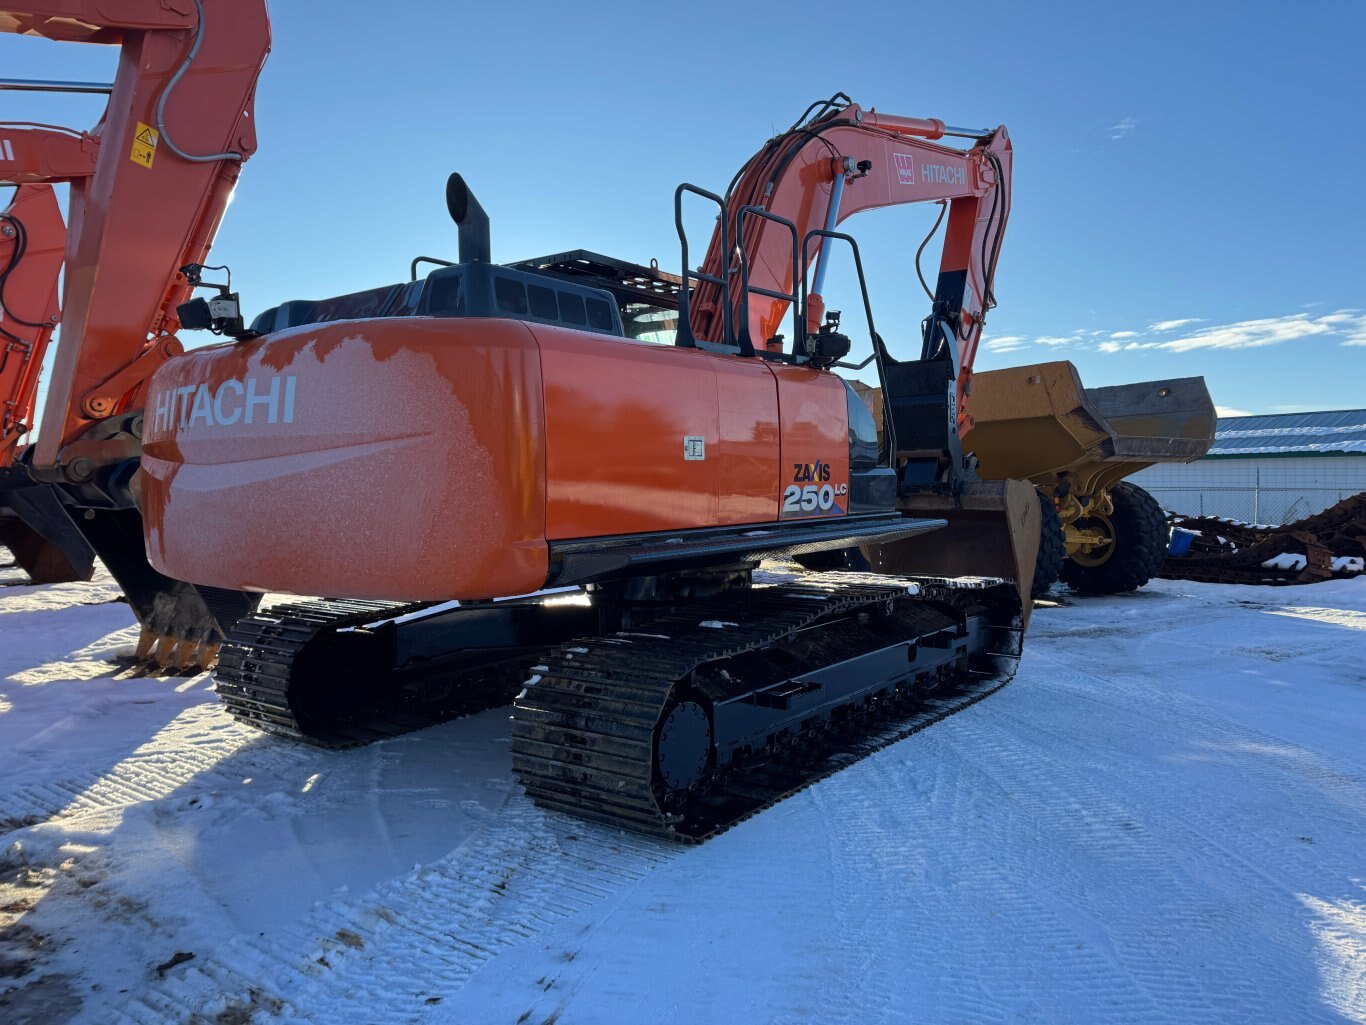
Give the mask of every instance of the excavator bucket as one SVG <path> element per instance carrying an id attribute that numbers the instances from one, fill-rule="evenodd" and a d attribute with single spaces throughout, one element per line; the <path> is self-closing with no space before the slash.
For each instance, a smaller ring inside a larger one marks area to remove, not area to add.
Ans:
<path id="1" fill-rule="evenodd" d="M 120 586 L 142 629 L 134 661 L 144 670 L 198 672 L 212 667 L 225 634 L 238 619 L 254 610 L 259 600 L 258 595 L 194 585 L 165 577 L 147 563 L 140 513 L 136 510 L 87 510 L 78 523 L 52 486 L 27 480 L 20 467 L 0 468 L 0 542 L 36 585 L 91 580 L 97 555 Z"/>
<path id="2" fill-rule="evenodd" d="M 1083 388 L 1075 367 L 1068 360 L 977 373 L 973 376 L 970 410 L 974 425 L 963 441 L 963 449 L 977 455 L 982 476 L 997 480 L 1022 479 L 1041 485 L 1054 483 L 1065 473 L 1081 494 L 1094 494 L 1157 462 L 1189 462 L 1204 456 L 1213 442 L 1216 413 L 1202 377 L 1182 378 L 1089 389 Z"/>
<path id="3" fill-rule="evenodd" d="M 887 544 L 861 549 L 875 570 L 883 573 L 951 577 L 996 577 L 1014 582 L 1019 593 L 1022 625 L 1027 627 L 1031 605 L 1030 595 L 1041 530 L 1039 502 L 1032 484 L 1019 480 L 963 482 L 955 495 L 924 492 L 898 498 L 898 509 L 906 516 L 942 518 L 948 522 L 946 528 Z"/>

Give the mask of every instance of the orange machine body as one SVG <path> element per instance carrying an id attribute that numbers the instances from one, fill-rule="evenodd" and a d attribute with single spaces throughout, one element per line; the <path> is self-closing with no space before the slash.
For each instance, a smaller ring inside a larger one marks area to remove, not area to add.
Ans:
<path id="1" fill-rule="evenodd" d="M 551 575 L 555 542 L 844 515 L 846 500 L 811 509 L 792 499 L 804 480 L 818 480 L 842 497 L 850 482 L 847 387 L 829 372 L 697 350 L 645 344 L 556 326 L 489 318 L 388 318 L 307 325 L 245 343 L 207 347 L 166 363 L 152 379 L 145 415 L 142 494 L 150 562 L 175 578 L 225 588 L 381 599 L 482 599 L 537 591 Z"/>

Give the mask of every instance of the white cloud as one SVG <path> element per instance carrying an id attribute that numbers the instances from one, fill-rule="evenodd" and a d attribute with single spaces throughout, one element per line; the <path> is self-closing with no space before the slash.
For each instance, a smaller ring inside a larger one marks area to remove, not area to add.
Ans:
<path id="1" fill-rule="evenodd" d="M 1203 318 L 1182 318 L 1155 322 L 1150 325 L 1150 330 L 1158 332 L 1164 332 L 1178 329 L 1187 325 L 1203 322 Z"/>
<path id="2" fill-rule="evenodd" d="M 1110 334 L 1110 339 L 1117 341 L 1139 337 L 1139 333 L 1134 331 L 1121 331 Z"/>
<path id="3" fill-rule="evenodd" d="M 1202 349 L 1231 349 L 1258 348 L 1312 336 L 1336 333 L 1336 323 L 1323 323 L 1321 318 L 1311 318 L 1306 313 L 1286 316 L 1243 321 L 1228 325 L 1204 328 L 1184 337 L 1170 341 L 1159 343 L 1154 347 L 1180 352 Z"/>
<path id="4" fill-rule="evenodd" d="M 1232 417 L 1241 417 L 1255 415 L 1253 413 L 1233 407 L 1225 406 L 1215 404 L 1216 416 L 1225 418 Z"/>
<path id="5" fill-rule="evenodd" d="M 1342 346 L 1366 346 L 1366 313 L 1349 310 L 1340 310 L 1316 317 L 1303 313 L 1241 321 L 1225 325 L 1214 325 L 1198 329 L 1178 338 L 1158 342 L 1116 341 L 1123 332 L 1116 333 L 1097 347 L 1098 351 L 1109 353 L 1137 350 L 1162 350 L 1174 352 L 1186 352 L 1205 349 L 1236 349 L 1259 348 L 1312 337 L 1340 337 Z M 1153 325 L 1153 330 L 1166 331 L 1176 326 L 1202 322 L 1191 317 L 1179 320 L 1163 321 Z"/>
<path id="6" fill-rule="evenodd" d="M 1072 344 L 1076 339 L 1067 337 L 1053 336 L 1036 337 L 1033 341 L 1037 344 L 1048 346 L 1062 346 Z"/>
<path id="7" fill-rule="evenodd" d="M 1103 130 L 1111 140 L 1119 140 L 1125 138 L 1134 132 L 1137 126 L 1137 120 L 1132 116 L 1127 116 Z"/>
<path id="8" fill-rule="evenodd" d="M 983 348 L 988 351 L 1013 351 L 1023 347 L 1022 343 L 1024 340 L 1023 336 L 1012 336 L 1008 335 L 989 339 L 983 343 Z"/>

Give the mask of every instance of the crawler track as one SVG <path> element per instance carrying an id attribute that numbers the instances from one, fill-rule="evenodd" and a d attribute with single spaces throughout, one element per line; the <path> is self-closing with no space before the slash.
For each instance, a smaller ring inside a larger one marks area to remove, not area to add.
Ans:
<path id="1" fill-rule="evenodd" d="M 1164 578 L 1235 584 L 1285 585 L 1311 583 L 1338 575 L 1334 563 L 1343 557 L 1366 557 L 1366 493 L 1351 497 L 1320 513 L 1288 525 L 1278 527 L 1253 525 L 1210 517 L 1176 517 L 1175 525 L 1199 533 L 1188 556 L 1167 558 L 1158 574 Z M 1282 554 L 1304 555 L 1305 565 L 1287 569 L 1268 564 Z"/>
<path id="2" fill-rule="evenodd" d="M 220 650 L 216 682 L 220 699 L 235 718 L 261 730 L 327 748 L 343 748 L 365 744 L 508 703 L 524 676 L 525 661 L 463 667 L 459 672 L 441 664 L 397 674 L 386 660 L 382 637 L 357 628 L 421 611 L 427 604 L 348 600 L 299 602 L 244 616 Z M 349 648 L 318 644 L 351 630 L 357 630 Z M 440 682 L 434 689 L 422 685 Z"/>
<path id="3" fill-rule="evenodd" d="M 518 698 L 514 712 L 513 763 L 521 783 L 538 804 L 587 819 L 684 842 L 699 843 L 859 759 L 979 701 L 1009 682 L 1019 650 L 1018 621 L 999 614 L 1015 600 L 1013 587 L 957 587 L 943 580 L 919 586 L 920 595 L 912 598 L 906 583 L 869 575 L 825 574 L 795 585 L 755 589 L 703 605 L 709 622 L 685 611 L 655 620 L 637 630 L 568 644 L 534 670 L 532 681 Z M 687 696 L 715 709 L 735 700 L 759 705 L 798 691 L 792 684 L 806 674 L 867 664 L 867 682 L 841 705 L 794 716 L 786 727 L 757 732 L 755 742 L 724 762 L 714 749 L 709 771 L 685 789 L 672 789 L 662 781 L 658 755 L 673 720 L 669 713 Z M 914 640 L 909 657 L 877 661 L 880 654 Z"/>
<path id="4" fill-rule="evenodd" d="M 1007 683 L 1021 646 L 1019 597 L 1014 587 L 993 581 L 910 580 L 872 574 L 809 573 L 789 583 L 733 590 L 668 607 L 631 606 L 631 629 L 559 643 L 598 622 L 598 613 L 548 644 L 464 649 L 451 645 L 442 625 L 475 624 L 461 636 L 486 645 L 479 611 L 373 601 L 310 601 L 276 607 L 239 621 L 219 655 L 218 694 L 235 718 L 265 731 L 333 749 L 358 745 L 419 729 L 450 718 L 513 703 L 513 766 L 527 793 L 541 806 L 642 833 L 698 843 L 833 772 L 982 698 Z M 443 643 L 414 659 L 396 638 L 423 622 L 436 625 Z"/>

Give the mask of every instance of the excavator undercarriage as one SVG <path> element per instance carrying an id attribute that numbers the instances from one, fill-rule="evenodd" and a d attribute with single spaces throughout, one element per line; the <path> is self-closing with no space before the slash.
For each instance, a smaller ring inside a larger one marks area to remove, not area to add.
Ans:
<path id="1" fill-rule="evenodd" d="M 767 580 L 751 582 L 752 566 L 731 567 L 718 594 L 693 598 L 700 585 L 718 586 L 717 574 L 680 574 L 657 582 L 679 597 L 630 598 L 622 585 L 456 607 L 356 601 L 313 601 L 273 607 L 243 618 L 219 654 L 217 689 L 229 712 L 250 726 L 324 747 L 350 747 L 513 702 L 513 762 L 519 780 L 537 803 L 594 820 L 683 841 L 701 841 L 851 762 L 975 702 L 1008 682 L 1021 651 L 1024 618 L 1016 586 L 1001 581 L 766 570 Z"/>

